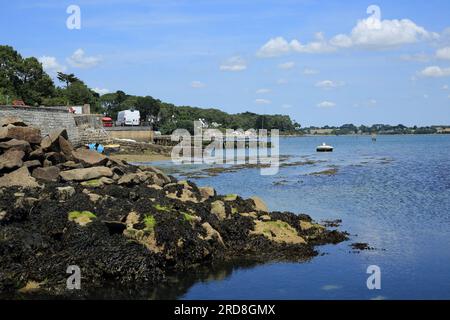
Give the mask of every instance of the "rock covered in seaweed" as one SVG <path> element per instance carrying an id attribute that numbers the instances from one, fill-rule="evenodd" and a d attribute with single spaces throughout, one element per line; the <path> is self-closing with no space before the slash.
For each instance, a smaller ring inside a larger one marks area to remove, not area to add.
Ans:
<path id="1" fill-rule="evenodd" d="M 43 290 L 52 295 L 69 294 L 65 289 L 67 276 L 66 269 L 68 265 L 78 265 L 81 269 L 84 287 L 100 287 L 107 281 L 127 285 L 143 285 L 163 281 L 168 273 L 184 271 L 192 267 L 240 257 L 248 257 L 263 262 L 275 260 L 304 261 L 316 255 L 315 245 L 346 241 L 346 233 L 330 231 L 307 216 L 284 212 L 270 212 L 260 198 L 244 199 L 236 195 L 218 195 L 213 188 L 199 187 L 188 181 L 179 181 L 152 167 L 136 167 L 117 160 L 83 150 L 73 151 L 65 136 L 64 129 L 43 138 L 40 144 L 30 141 L 22 141 L 30 147 L 13 149 L 19 151 L 18 159 L 11 167 L 5 166 L 0 171 L 0 278 L 0 292 L 16 292 L 31 283 L 39 284 L 35 290 Z M 19 182 L 13 183 L 17 174 L 21 177 Z M 1 156 L 12 148 L 8 147 L 3 149 Z M 13 123 L 22 124 L 18 118 Z M 31 160 L 34 165 L 26 166 Z"/>

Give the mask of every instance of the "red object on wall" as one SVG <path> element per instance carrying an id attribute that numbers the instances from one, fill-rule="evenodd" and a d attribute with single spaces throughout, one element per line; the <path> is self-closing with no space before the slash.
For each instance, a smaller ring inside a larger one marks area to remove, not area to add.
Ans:
<path id="1" fill-rule="evenodd" d="M 113 123 L 112 118 L 108 117 L 104 117 L 100 120 L 102 120 L 103 126 L 104 127 L 112 127 L 113 125 Z"/>
<path id="2" fill-rule="evenodd" d="M 19 100 L 13 100 L 12 105 L 15 106 L 26 106 L 24 102 L 25 101 Z"/>

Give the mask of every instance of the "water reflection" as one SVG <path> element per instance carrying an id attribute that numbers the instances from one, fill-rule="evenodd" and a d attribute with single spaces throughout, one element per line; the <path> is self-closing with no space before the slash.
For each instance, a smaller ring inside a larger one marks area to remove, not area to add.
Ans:
<path id="1" fill-rule="evenodd" d="M 199 265 L 192 268 L 181 274 L 179 273 L 168 275 L 165 281 L 155 286 L 138 288 L 127 288 L 114 286 L 107 286 L 100 289 L 93 290 L 87 294 L 87 298 L 92 299 L 123 299 L 156 300 L 171 300 L 182 299 L 195 284 L 202 283 L 207 283 L 215 281 L 222 281 L 230 277 L 234 272 L 247 269 L 251 269 L 264 263 L 254 260 L 242 259 L 215 263 L 211 265 Z"/>

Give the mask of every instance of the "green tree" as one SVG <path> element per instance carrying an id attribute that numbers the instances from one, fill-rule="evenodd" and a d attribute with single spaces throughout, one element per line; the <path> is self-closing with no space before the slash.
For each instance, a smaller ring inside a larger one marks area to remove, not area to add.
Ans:
<path id="1" fill-rule="evenodd" d="M 136 109 L 140 111 L 141 119 L 145 120 L 149 119 L 150 116 L 156 117 L 158 116 L 160 109 L 160 101 L 153 98 L 154 97 L 148 96 L 144 96 L 146 97 L 137 97 L 135 105 Z"/>
<path id="2" fill-rule="evenodd" d="M 42 104 L 43 100 L 54 95 L 55 89 L 53 82 L 49 76 L 44 72 L 41 64 L 35 57 L 23 59 L 18 75 L 21 84 L 18 90 L 18 94 L 22 99 L 25 102 L 30 105 L 38 105 Z"/>
<path id="3" fill-rule="evenodd" d="M 81 81 L 77 81 L 71 84 L 70 84 L 68 88 L 64 89 L 64 94 L 68 101 L 72 105 L 77 105 L 90 104 L 92 113 L 102 113 L 103 109 L 101 107 L 100 100 L 98 94 L 94 92 L 90 89 Z"/>
<path id="4" fill-rule="evenodd" d="M 182 121 L 178 121 L 176 125 L 176 128 L 186 129 L 187 130 L 193 135 L 194 133 L 194 121 L 188 120 L 180 120 Z M 170 132 L 171 133 L 166 133 L 168 134 L 172 133 Z"/>
<path id="5" fill-rule="evenodd" d="M 119 103 L 119 105 L 124 102 L 127 98 L 127 94 L 126 96 L 125 92 L 119 90 L 119 91 L 116 92 L 116 101 L 118 105 Z"/>
<path id="6" fill-rule="evenodd" d="M 68 88 L 70 84 L 72 84 L 78 81 L 81 81 L 73 74 L 67 74 L 60 72 L 58 72 L 57 75 L 57 79 L 61 82 L 65 83 L 66 84 L 66 88 Z"/>
<path id="7" fill-rule="evenodd" d="M 44 71 L 41 64 L 36 58 L 32 57 L 25 59 L 10 46 L 0 46 L 0 87 L 2 90 L 2 95 L 11 97 L 11 99 L 22 99 L 26 104 L 31 105 L 41 104 L 44 99 L 54 96 L 55 88 L 53 82 L 49 76 Z"/>
<path id="8" fill-rule="evenodd" d="M 0 88 L 4 96 L 8 95 L 12 97 L 17 98 L 17 90 L 20 84 L 17 74 L 19 67 L 23 60 L 19 53 L 15 51 L 12 47 L 8 46 L 0 46 Z"/>

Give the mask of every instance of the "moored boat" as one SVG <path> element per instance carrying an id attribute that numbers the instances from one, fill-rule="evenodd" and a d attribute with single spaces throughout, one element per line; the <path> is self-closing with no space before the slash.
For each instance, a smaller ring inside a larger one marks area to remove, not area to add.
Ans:
<path id="1" fill-rule="evenodd" d="M 323 145 L 317 146 L 316 151 L 319 152 L 333 152 L 334 148 L 333 146 L 328 145 L 325 143 L 321 144 Z"/>

